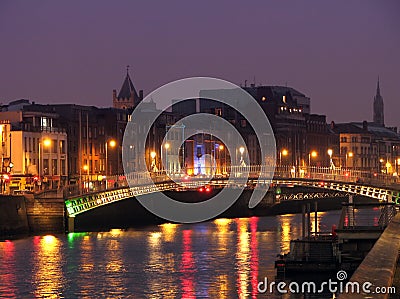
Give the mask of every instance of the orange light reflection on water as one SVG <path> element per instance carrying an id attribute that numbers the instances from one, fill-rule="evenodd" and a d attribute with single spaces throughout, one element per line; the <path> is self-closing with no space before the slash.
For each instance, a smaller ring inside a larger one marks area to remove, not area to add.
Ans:
<path id="1" fill-rule="evenodd" d="M 249 234 L 247 230 L 248 223 L 248 219 L 244 218 L 239 218 L 241 219 L 236 219 L 237 229 L 237 251 L 236 255 L 237 271 L 237 292 L 240 299 L 244 298 L 248 298 L 249 294 L 248 289 L 249 280 L 250 262 L 250 251 Z"/>
<path id="2" fill-rule="evenodd" d="M 62 271 L 63 259 L 61 252 L 61 242 L 55 236 L 47 235 L 41 238 L 37 238 L 33 240 L 35 248 L 34 259 L 34 265 L 33 284 L 35 285 L 35 289 L 34 293 L 36 297 L 43 298 L 43 297 L 50 298 L 59 298 L 62 294 L 62 290 L 64 286 L 64 280 Z"/>
<path id="3" fill-rule="evenodd" d="M 8 240 L 4 242 L 0 242 L 0 283 L 1 281 L 0 288 L 0 294 L 2 298 L 15 298 L 15 292 L 14 292 L 16 280 L 14 272 L 15 264 L 14 260 L 14 256 L 15 252 L 14 243 Z"/>

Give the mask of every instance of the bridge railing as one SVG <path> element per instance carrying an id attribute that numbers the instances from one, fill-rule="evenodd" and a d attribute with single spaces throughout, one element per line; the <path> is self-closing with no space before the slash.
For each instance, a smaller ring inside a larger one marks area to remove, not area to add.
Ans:
<path id="1" fill-rule="evenodd" d="M 154 183 L 160 183 L 174 180 L 178 182 L 183 182 L 194 179 L 201 180 L 211 180 L 212 178 L 219 179 L 217 178 L 225 179 L 230 176 L 234 178 L 248 177 L 253 178 L 295 178 L 319 180 L 348 182 L 368 184 L 379 186 L 393 186 L 399 183 L 399 178 L 385 174 L 375 174 L 370 172 L 343 168 L 337 168 L 309 166 L 302 167 L 286 165 L 274 167 L 265 165 L 234 165 L 227 166 L 222 169 L 214 167 L 209 167 L 189 168 L 178 171 L 161 171 L 151 172 L 145 171 L 129 173 L 124 175 L 109 176 L 106 180 L 114 183 L 110 186 L 104 187 L 104 190 L 109 190 L 127 186 L 131 183 L 138 185 L 148 185 Z M 90 193 L 85 190 L 79 190 L 76 188 L 68 188 L 68 195 L 77 195 L 77 192 Z M 93 192 L 98 192 L 103 190 L 93 190 Z"/>

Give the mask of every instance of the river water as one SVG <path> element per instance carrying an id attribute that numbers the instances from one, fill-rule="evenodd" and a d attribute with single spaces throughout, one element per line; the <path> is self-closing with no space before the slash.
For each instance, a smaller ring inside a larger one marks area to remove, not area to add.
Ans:
<path id="1" fill-rule="evenodd" d="M 297 295 L 284 295 L 258 294 L 257 289 L 258 282 L 267 277 L 269 281 L 275 280 L 274 262 L 278 253 L 289 251 L 289 241 L 301 236 L 301 215 L 282 215 L 278 216 L 231 219 L 222 219 L 196 224 L 165 224 L 127 230 L 114 229 L 108 232 L 71 233 L 67 235 L 57 235 L 35 236 L 17 240 L 0 242 L 0 298 L 302 298 Z M 338 223 L 340 211 L 319 212 L 318 223 L 319 230 L 330 231 L 332 225 Z"/>

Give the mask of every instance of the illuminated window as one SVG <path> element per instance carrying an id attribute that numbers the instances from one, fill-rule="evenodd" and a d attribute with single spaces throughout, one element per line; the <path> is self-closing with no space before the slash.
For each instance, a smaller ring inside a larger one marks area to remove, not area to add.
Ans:
<path id="1" fill-rule="evenodd" d="M 261 100 L 264 101 L 266 101 L 266 97 L 264 95 Z"/>
<path id="2" fill-rule="evenodd" d="M 283 102 L 286 103 L 286 97 L 285 94 L 282 98 Z"/>
<path id="3" fill-rule="evenodd" d="M 220 116 L 222 116 L 222 108 L 215 108 L 215 115 Z"/>

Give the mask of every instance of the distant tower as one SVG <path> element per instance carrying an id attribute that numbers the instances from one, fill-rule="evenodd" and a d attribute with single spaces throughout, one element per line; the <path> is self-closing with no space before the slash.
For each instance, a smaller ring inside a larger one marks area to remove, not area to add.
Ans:
<path id="1" fill-rule="evenodd" d="M 143 92 L 141 89 L 139 92 L 139 96 L 135 88 L 129 75 L 129 64 L 127 67 L 127 71 L 125 79 L 121 88 L 117 97 L 117 92 L 114 88 L 113 93 L 113 107 L 116 108 L 123 109 L 127 109 L 135 107 L 143 98 Z"/>
<path id="2" fill-rule="evenodd" d="M 376 94 L 374 98 L 373 109 L 373 122 L 378 125 L 383 126 L 384 126 L 384 106 L 383 99 L 380 93 L 379 76 L 378 78 Z"/>

